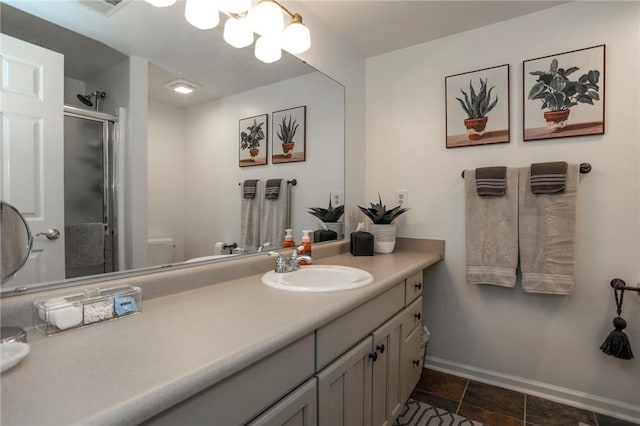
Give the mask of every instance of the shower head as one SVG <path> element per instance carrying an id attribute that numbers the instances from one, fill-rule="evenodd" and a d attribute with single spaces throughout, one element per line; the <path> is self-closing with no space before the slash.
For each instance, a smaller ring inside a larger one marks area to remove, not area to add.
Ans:
<path id="1" fill-rule="evenodd" d="M 91 107 L 95 107 L 95 110 L 98 110 L 99 104 L 99 100 L 105 97 L 106 93 L 102 91 L 95 91 L 91 93 L 86 95 L 81 94 L 77 94 L 77 98 L 85 105 Z M 95 106 L 91 99 L 95 97 Z"/>

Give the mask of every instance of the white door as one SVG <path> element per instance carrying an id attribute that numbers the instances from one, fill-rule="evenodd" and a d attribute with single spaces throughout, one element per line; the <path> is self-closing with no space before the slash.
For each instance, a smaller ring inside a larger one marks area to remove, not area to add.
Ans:
<path id="1" fill-rule="evenodd" d="M 34 239 L 33 251 L 26 265 L 2 287 L 27 287 L 31 284 L 65 279 L 64 247 L 63 128 L 63 96 L 64 63 L 62 55 L 0 33 L 1 79 L 0 105 L 2 144 L 2 174 L 1 193 L 2 199 L 14 205 L 25 217 L 34 235 L 56 229 L 60 231 L 60 238 L 50 240 L 40 235 Z"/>

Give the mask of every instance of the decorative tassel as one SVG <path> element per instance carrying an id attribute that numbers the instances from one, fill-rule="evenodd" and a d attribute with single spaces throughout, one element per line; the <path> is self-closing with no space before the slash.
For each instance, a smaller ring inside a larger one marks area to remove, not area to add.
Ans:
<path id="1" fill-rule="evenodd" d="M 627 323 L 621 316 L 625 285 L 623 280 L 615 279 L 610 283 L 614 290 L 614 294 L 618 316 L 612 320 L 615 328 L 604 341 L 600 348 L 605 354 L 613 356 L 617 358 L 629 360 L 634 358 L 629 341 L 626 335 L 622 330 L 626 328 Z M 620 296 L 618 296 L 618 291 L 620 291 Z"/>
<path id="2" fill-rule="evenodd" d="M 617 358 L 630 360 L 634 358 L 629 341 L 626 335 L 622 330 L 627 327 L 626 321 L 619 316 L 613 319 L 613 324 L 615 328 L 609 335 L 600 347 L 600 348 L 605 354 L 613 356 Z"/>

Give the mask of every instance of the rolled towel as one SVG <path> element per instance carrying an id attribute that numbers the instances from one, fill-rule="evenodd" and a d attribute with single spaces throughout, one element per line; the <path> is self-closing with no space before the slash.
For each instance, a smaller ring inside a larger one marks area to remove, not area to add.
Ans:
<path id="1" fill-rule="evenodd" d="M 278 199 L 280 192 L 281 183 L 282 179 L 268 179 L 266 183 L 265 192 L 265 198 L 273 200 Z"/>
<path id="2" fill-rule="evenodd" d="M 475 175 L 476 189 L 478 196 L 504 196 L 506 191 L 506 178 L 507 168 L 504 166 L 497 166 L 493 167 L 477 168 Z"/>
<path id="3" fill-rule="evenodd" d="M 256 194 L 256 188 L 258 180 L 259 179 L 253 179 L 249 180 L 245 180 L 243 184 L 243 198 L 248 199 L 254 199 Z"/>
<path id="4" fill-rule="evenodd" d="M 566 187 L 567 173 L 568 162 L 548 162 L 546 163 L 535 163 L 531 164 L 531 190 L 533 194 L 545 194 L 556 193 L 564 191 Z"/>

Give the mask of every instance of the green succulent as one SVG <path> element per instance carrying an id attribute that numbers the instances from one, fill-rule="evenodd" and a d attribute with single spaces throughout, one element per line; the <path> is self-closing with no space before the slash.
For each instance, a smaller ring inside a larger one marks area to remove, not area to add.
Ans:
<path id="1" fill-rule="evenodd" d="M 292 142 L 295 134 L 300 124 L 296 124 L 297 120 L 294 120 L 290 114 L 289 118 L 289 122 L 287 124 L 287 116 L 283 117 L 281 124 L 278 124 L 279 130 L 277 133 L 278 138 L 283 142 Z"/>
<path id="2" fill-rule="evenodd" d="M 471 79 L 469 83 L 469 95 L 464 90 L 460 89 L 460 90 L 464 96 L 464 102 L 461 98 L 456 98 L 470 119 L 475 119 L 484 117 L 494 108 L 498 101 L 497 95 L 493 102 L 491 102 L 491 93 L 495 86 L 493 86 L 487 91 L 487 78 L 483 81 L 480 77 L 480 90 L 476 95 Z"/>
<path id="3" fill-rule="evenodd" d="M 264 132 L 262 129 L 264 122 L 257 124 L 257 120 L 255 118 L 253 125 L 247 127 L 247 132 L 244 131 L 240 133 L 241 139 L 241 149 L 244 150 L 248 148 L 250 149 L 259 148 L 260 141 L 264 139 Z"/>
<path id="4" fill-rule="evenodd" d="M 329 201 L 329 205 L 327 209 L 318 207 L 309 208 L 308 213 L 316 217 L 322 221 L 326 223 L 337 222 L 341 218 L 344 213 L 344 205 L 341 205 L 334 208 L 331 205 L 331 201 Z"/>
<path id="5" fill-rule="evenodd" d="M 385 205 L 382 204 L 381 198 L 379 193 L 379 203 L 376 204 L 370 203 L 371 207 L 370 208 L 366 208 L 359 206 L 358 207 L 365 215 L 371 219 L 374 224 L 390 224 L 399 216 L 409 210 L 408 208 L 404 208 L 400 206 L 397 206 L 390 210 L 387 210 Z"/>

